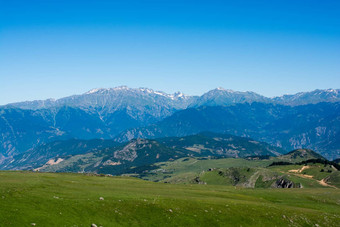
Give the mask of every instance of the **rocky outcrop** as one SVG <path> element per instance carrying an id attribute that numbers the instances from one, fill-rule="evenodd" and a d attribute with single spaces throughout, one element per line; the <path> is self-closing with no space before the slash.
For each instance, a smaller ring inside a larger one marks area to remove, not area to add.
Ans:
<path id="1" fill-rule="evenodd" d="M 274 188 L 301 188 L 301 184 L 299 183 L 295 183 L 289 180 L 282 178 L 278 179 L 272 184 L 273 189 Z"/>

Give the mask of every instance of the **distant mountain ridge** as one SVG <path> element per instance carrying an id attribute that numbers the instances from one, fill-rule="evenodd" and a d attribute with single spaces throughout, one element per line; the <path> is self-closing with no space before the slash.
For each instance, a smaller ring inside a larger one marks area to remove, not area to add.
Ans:
<path id="1" fill-rule="evenodd" d="M 315 104 L 321 102 L 339 102 L 340 100 L 340 89 L 327 89 L 323 90 L 317 89 L 316 90 L 309 92 L 300 92 L 296 94 L 292 95 L 285 95 L 277 97 L 275 97 L 271 100 L 275 103 L 286 105 L 294 105 L 294 106 L 298 105 Z"/>
<path id="2" fill-rule="evenodd" d="M 130 88 L 126 86 L 120 86 L 113 88 L 97 88 L 80 95 L 75 95 L 55 100 L 55 99 L 40 100 L 11 103 L 4 106 L 15 107 L 25 109 L 44 109 L 54 107 L 69 106 L 83 108 L 96 108 L 102 111 L 114 111 L 123 109 L 127 107 L 138 108 L 140 104 L 149 105 L 153 104 L 159 106 L 164 106 L 168 109 L 184 109 L 189 107 L 212 106 L 226 106 L 238 103 L 250 103 L 255 102 L 270 103 L 286 105 L 298 105 L 315 104 L 321 102 L 340 102 L 340 89 L 318 89 L 308 92 L 301 92 L 294 94 L 289 94 L 271 98 L 266 97 L 251 91 L 244 92 L 225 89 L 220 87 L 209 91 L 200 96 L 192 96 L 177 92 L 173 94 L 168 94 L 164 92 L 146 88 Z"/>
<path id="3" fill-rule="evenodd" d="M 125 86 L 106 89 L 93 89 L 81 95 L 70 96 L 56 100 L 52 99 L 28 102 L 14 103 L 0 107 L 0 162 L 15 155 L 49 142 L 64 139 L 110 139 L 118 137 L 125 137 L 124 141 L 138 137 L 146 137 L 160 135 L 182 136 L 203 131 L 225 132 L 236 135 L 247 136 L 252 134 L 240 131 L 244 123 L 241 119 L 243 113 L 232 115 L 234 124 L 228 126 L 229 128 L 220 129 L 209 128 L 209 124 L 205 125 L 206 121 L 199 122 L 200 126 L 192 125 L 188 128 L 183 128 L 183 124 L 190 122 L 194 117 L 197 109 L 200 113 L 206 107 L 229 107 L 233 109 L 235 105 L 244 105 L 245 113 L 249 112 L 253 107 L 248 104 L 260 103 L 264 105 L 261 112 L 252 112 L 253 116 L 249 115 L 248 121 L 253 117 L 260 119 L 265 109 L 272 109 L 275 105 L 277 110 L 282 109 L 282 113 L 276 110 L 275 115 L 284 115 L 288 107 L 312 104 L 317 105 L 323 101 L 336 107 L 340 99 L 339 89 L 318 90 L 273 98 L 267 98 L 253 92 L 240 92 L 218 88 L 199 96 L 190 96 L 179 93 L 169 94 L 146 88 L 129 88 Z M 319 152 L 321 146 L 323 151 L 329 150 L 333 154 L 339 154 L 338 140 L 334 139 L 338 135 L 337 126 L 339 113 L 335 112 L 331 118 L 334 125 L 315 124 L 316 120 L 326 121 L 322 119 L 314 119 L 312 123 L 308 123 L 308 119 L 299 119 L 309 126 L 308 131 L 314 130 L 318 133 L 299 132 L 298 136 L 291 136 L 290 148 L 298 148 L 302 144 L 312 145 Z M 181 133 L 170 134 L 171 128 L 158 132 L 141 132 L 139 128 L 152 127 L 167 118 L 177 118 L 180 111 L 185 111 L 187 116 L 179 121 L 182 125 L 176 126 Z M 275 141 L 269 141 L 261 137 L 257 139 L 277 145 L 288 138 L 283 132 L 279 136 L 275 135 Z M 248 126 L 253 127 L 252 131 L 258 130 L 251 120 Z M 310 106 L 309 111 L 318 111 L 318 109 Z M 326 133 L 330 141 L 325 140 Z M 320 136 L 324 139 L 320 145 Z M 213 117 L 207 114 L 206 118 Z M 294 117 L 294 111 L 290 113 Z M 262 122 L 266 125 L 270 122 Z M 329 111 L 335 110 L 330 107 Z"/>
<path id="4" fill-rule="evenodd" d="M 163 106 L 170 110 L 171 109 L 185 109 L 195 98 L 195 96 L 188 96 L 180 92 L 177 92 L 173 94 L 167 94 L 167 93 L 147 88 L 130 88 L 126 86 L 119 86 L 119 87 L 104 89 L 106 88 L 101 88 L 93 89 L 81 95 L 75 95 L 55 100 L 53 99 L 30 101 L 7 104 L 6 106 L 11 106 L 24 109 L 44 109 L 54 107 L 68 106 L 82 108 L 95 108 L 100 109 L 103 111 L 111 111 L 111 112 L 123 109 L 128 107 L 135 108 L 145 105 L 149 105 L 153 104 L 159 107 Z"/>
<path id="5" fill-rule="evenodd" d="M 254 92 L 242 92 L 230 90 L 227 90 L 223 88 L 216 88 L 216 89 L 209 91 L 201 96 L 194 102 L 189 106 L 193 108 L 203 106 L 226 106 L 238 103 L 243 103 L 262 102 L 267 103 L 271 102 L 271 99 L 258 94 Z"/>

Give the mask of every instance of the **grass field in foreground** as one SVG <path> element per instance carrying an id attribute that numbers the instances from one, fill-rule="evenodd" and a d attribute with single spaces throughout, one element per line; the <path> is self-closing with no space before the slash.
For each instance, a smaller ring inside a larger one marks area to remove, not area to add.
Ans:
<path id="1" fill-rule="evenodd" d="M 15 172 L 1 171 L 0 176 L 0 226 L 29 226 L 34 223 L 38 226 L 89 226 L 93 223 L 99 226 L 239 226 L 339 226 L 340 220 L 340 190 L 329 188 L 303 189 L 246 189 L 214 185 L 178 185 L 150 182 L 134 178 L 87 176 L 80 174 L 51 173 Z M 100 200 L 101 196 L 105 200 Z"/>

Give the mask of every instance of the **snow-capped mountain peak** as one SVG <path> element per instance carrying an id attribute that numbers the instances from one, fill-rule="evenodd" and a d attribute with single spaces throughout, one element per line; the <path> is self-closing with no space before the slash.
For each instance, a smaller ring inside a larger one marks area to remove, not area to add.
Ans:
<path id="1" fill-rule="evenodd" d="M 96 89 L 91 89 L 91 90 L 85 93 L 86 94 L 88 95 L 91 94 L 97 93 L 106 89 L 102 88 L 94 88 Z"/>

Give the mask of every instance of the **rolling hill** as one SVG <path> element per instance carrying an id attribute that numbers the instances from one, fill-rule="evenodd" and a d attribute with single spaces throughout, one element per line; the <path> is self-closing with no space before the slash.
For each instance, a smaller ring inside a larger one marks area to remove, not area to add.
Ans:
<path id="1" fill-rule="evenodd" d="M 292 151 L 291 151 L 284 155 L 282 155 L 278 157 L 275 158 L 283 161 L 295 163 L 312 159 L 326 159 L 321 155 L 312 150 L 308 149 L 297 149 Z"/>

